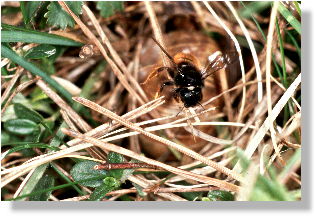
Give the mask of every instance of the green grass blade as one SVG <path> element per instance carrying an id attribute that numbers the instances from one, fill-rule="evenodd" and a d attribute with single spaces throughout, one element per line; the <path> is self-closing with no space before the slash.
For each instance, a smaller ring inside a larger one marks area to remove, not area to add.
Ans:
<path id="1" fill-rule="evenodd" d="M 23 200 L 25 197 L 20 197 L 21 195 L 27 195 L 31 193 L 38 182 L 41 178 L 45 172 L 49 164 L 50 163 L 46 163 L 46 164 L 41 165 L 35 169 L 28 181 L 20 193 L 19 196 L 20 198 L 16 198 L 15 200 Z M 62 142 L 62 140 L 65 136 L 66 135 L 62 133 L 60 129 L 67 127 L 67 125 L 66 123 L 62 123 L 54 138 L 51 140 L 50 145 L 52 147 L 53 147 L 57 148 Z"/>
<path id="2" fill-rule="evenodd" d="M 294 165 L 299 164 L 301 160 L 301 149 L 297 149 L 294 155 L 291 157 L 286 166 L 285 165 L 282 171 L 278 176 L 278 179 L 282 179 L 287 176 L 288 173 L 290 172 Z"/>
<path id="3" fill-rule="evenodd" d="M 46 82 L 54 88 L 55 88 L 58 93 L 59 93 L 71 103 L 73 103 L 72 99 L 72 95 L 48 75 L 33 64 L 29 62 L 9 48 L 1 44 L 1 53 L 2 57 L 5 57 L 29 71 L 34 75 L 39 76 Z"/>
<path id="4" fill-rule="evenodd" d="M 54 164 L 50 164 L 55 171 L 68 183 L 72 183 L 72 180 L 71 180 L 58 169 L 60 168 L 57 168 Z M 77 186 L 76 185 L 72 185 L 73 188 L 82 196 L 84 195 L 83 191 Z"/>
<path id="5" fill-rule="evenodd" d="M 28 197 L 40 194 L 47 192 L 56 190 L 68 187 L 75 185 L 80 184 L 80 182 L 73 182 L 65 184 L 64 184 L 49 188 L 26 194 L 24 194 L 15 198 L 11 198 L 6 200 L 7 201 L 15 201 Z M 88 179 L 84 180 L 81 181 L 88 181 L 95 180 L 97 178 L 103 178 L 101 177 L 96 177 Z"/>
<path id="6" fill-rule="evenodd" d="M 253 11 L 251 11 L 250 16 L 251 17 L 253 21 L 256 25 L 262 36 L 265 41 L 266 41 L 266 36 L 257 20 L 255 19 L 253 15 Z M 247 9 L 247 6 L 242 2 L 244 1 L 240 1 L 240 3 L 243 7 Z"/>
<path id="7" fill-rule="evenodd" d="M 286 7 L 285 9 L 285 6 L 280 3 L 278 5 L 278 10 L 282 15 L 290 24 L 300 35 L 301 33 L 301 24 L 293 15 Z"/>
<path id="8" fill-rule="evenodd" d="M 293 35 L 288 31 L 286 31 L 287 34 L 290 38 L 295 47 L 298 54 L 301 59 L 301 49 Z"/>
<path id="9" fill-rule="evenodd" d="M 279 26 L 278 21 L 277 19 L 276 21 L 276 25 L 278 37 L 279 42 L 279 46 L 281 55 L 282 63 L 283 80 L 283 84 L 286 89 L 288 87 L 287 80 L 286 67 L 285 60 L 284 47 L 283 40 L 281 35 Z"/>
<path id="10" fill-rule="evenodd" d="M 244 8 L 241 9 L 239 14 L 244 18 L 248 18 L 252 16 L 252 14 L 261 12 L 262 11 L 266 9 L 270 6 L 272 2 L 268 1 L 255 1 L 257 2 L 253 2 L 249 3 L 246 7 L 244 4 Z"/>
<path id="11" fill-rule="evenodd" d="M 301 11 L 300 4 L 296 1 L 292 2 L 294 3 L 296 9 L 300 16 L 301 16 Z"/>
<path id="12" fill-rule="evenodd" d="M 27 144 L 18 146 L 11 149 L 7 152 L 5 156 L 14 152 L 20 151 L 25 149 L 36 148 L 45 148 L 50 149 L 55 151 L 59 150 L 58 148 L 54 147 L 52 147 L 49 145 L 41 143 L 35 143 L 33 144 Z"/>
<path id="13" fill-rule="evenodd" d="M 1 42 L 21 42 L 28 43 L 47 44 L 65 46 L 83 46 L 83 44 L 79 42 L 75 41 L 71 39 L 56 35 L 43 32 L 36 31 L 4 24 L 2 22 L 1 27 L 2 27 L 1 36 Z"/>
<path id="14" fill-rule="evenodd" d="M 36 33 L 27 32 L 19 31 L 8 31 L 4 30 L 2 31 L 1 32 L 1 38 L 2 42 L 22 42 L 27 43 L 48 44 L 54 45 L 73 46 L 82 46 L 82 44 L 73 40 L 66 38 L 51 34 L 38 32 Z"/>

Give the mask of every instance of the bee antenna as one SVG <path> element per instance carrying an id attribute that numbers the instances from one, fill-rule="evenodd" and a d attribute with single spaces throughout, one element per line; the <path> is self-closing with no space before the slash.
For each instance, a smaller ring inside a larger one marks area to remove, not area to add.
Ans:
<path id="1" fill-rule="evenodd" d="M 204 110 L 205 110 L 204 106 L 199 102 L 198 103 L 203 109 Z"/>
<path id="2" fill-rule="evenodd" d="M 175 117 L 176 117 L 182 112 L 185 107 L 184 105 L 181 110 L 177 113 Z"/>
<path id="3" fill-rule="evenodd" d="M 176 67 L 177 65 L 174 61 L 173 59 L 168 53 L 159 43 L 155 38 L 151 36 L 151 37 L 153 40 L 160 48 L 164 53 L 170 60 Z"/>

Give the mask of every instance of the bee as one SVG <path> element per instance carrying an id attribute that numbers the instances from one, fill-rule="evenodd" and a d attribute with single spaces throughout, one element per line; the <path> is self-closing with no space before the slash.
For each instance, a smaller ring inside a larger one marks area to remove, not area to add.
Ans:
<path id="1" fill-rule="evenodd" d="M 237 55 L 235 53 L 225 54 L 224 55 L 219 51 L 217 51 L 208 57 L 208 63 L 202 70 L 198 60 L 195 56 L 185 53 L 178 53 L 173 57 L 163 48 L 155 38 L 152 38 L 155 42 L 169 59 L 172 63 L 172 67 L 168 67 L 164 66 L 157 69 L 155 73 L 158 73 L 166 69 L 168 73 L 172 80 L 168 80 L 163 82 L 160 88 L 159 92 L 161 93 L 166 86 L 177 86 L 172 91 L 172 95 L 174 99 L 178 102 L 181 100 L 185 108 L 194 107 L 198 105 L 201 105 L 201 101 L 203 97 L 202 93 L 202 89 L 204 86 L 204 82 L 207 77 L 214 74 L 217 71 L 235 62 L 235 58 L 232 57 Z"/>
<path id="2" fill-rule="evenodd" d="M 165 50 L 152 39 L 147 40 L 143 46 L 140 58 L 140 68 L 138 78 L 145 93 L 150 100 L 161 95 L 165 95 L 165 103 L 157 108 L 156 111 L 160 116 L 175 116 L 167 120 L 161 120 L 160 124 L 169 123 L 178 119 L 181 112 L 185 107 L 189 108 L 200 105 L 207 100 L 216 96 L 223 91 L 220 80 L 222 75 L 226 73 L 224 69 L 232 60 L 229 59 L 229 55 L 221 54 L 218 43 L 209 37 L 199 32 L 174 31 L 163 35 L 168 51 Z M 168 137 L 173 139 L 179 143 L 195 151 L 201 150 L 208 142 L 200 138 L 194 139 L 193 135 L 183 128 L 172 128 L 164 131 Z M 140 136 L 142 151 L 150 156 L 161 160 L 165 158 L 172 160 L 173 156 L 167 147 L 159 142 Z M 223 98 L 217 98 L 207 105 L 203 105 L 203 109 L 216 108 L 206 113 L 199 116 L 200 121 L 212 121 L 220 113 L 223 106 Z M 215 127 L 207 126 L 196 126 L 195 128 L 210 135 L 216 135 Z M 161 49 L 167 55 L 170 65 L 164 66 L 160 57 Z M 140 120 L 149 120 L 151 113 L 147 116 L 143 116 Z M 198 97 L 192 93 L 197 87 Z M 191 161 L 184 156 L 183 162 Z M 187 96 L 185 91 L 190 92 L 191 95 Z"/>

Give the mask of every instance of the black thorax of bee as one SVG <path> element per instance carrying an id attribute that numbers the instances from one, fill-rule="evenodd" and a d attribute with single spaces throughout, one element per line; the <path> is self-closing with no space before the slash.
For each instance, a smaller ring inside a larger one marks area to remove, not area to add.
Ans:
<path id="1" fill-rule="evenodd" d="M 176 70 L 168 70 L 170 75 L 173 77 L 173 81 L 167 81 L 162 84 L 161 90 L 168 85 L 174 85 L 177 87 L 173 91 L 173 97 L 177 100 L 180 98 L 186 108 L 191 107 L 198 105 L 202 98 L 202 89 L 204 85 L 201 73 L 195 66 L 188 62 L 182 62 L 177 64 Z"/>
<path id="2" fill-rule="evenodd" d="M 216 52 L 208 57 L 209 62 L 206 66 L 202 71 L 197 68 L 193 56 L 184 54 L 175 55 L 173 59 L 164 48 L 159 44 L 155 38 L 153 38 L 154 42 L 157 44 L 170 60 L 174 67 L 161 67 L 156 71 L 159 72 L 166 69 L 173 80 L 166 81 L 161 85 L 160 92 L 162 92 L 165 86 L 175 85 L 177 87 L 173 91 L 173 97 L 177 102 L 180 98 L 186 108 L 193 107 L 197 105 L 201 105 L 200 102 L 202 99 L 202 89 L 204 85 L 204 80 L 213 73 L 225 67 L 233 62 L 228 55 L 222 55 L 220 51 Z"/>

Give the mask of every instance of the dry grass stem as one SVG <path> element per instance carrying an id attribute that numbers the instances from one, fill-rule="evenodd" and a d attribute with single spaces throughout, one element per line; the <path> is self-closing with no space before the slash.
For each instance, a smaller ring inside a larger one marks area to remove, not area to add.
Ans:
<path id="1" fill-rule="evenodd" d="M 23 68 L 19 67 L 16 72 L 12 78 L 8 83 L 8 85 L 1 97 L 1 104 L 8 98 L 11 91 L 16 82 L 22 74 L 24 70 Z"/>
<path id="2" fill-rule="evenodd" d="M 36 82 L 37 86 L 39 86 L 44 93 L 49 97 L 62 109 L 67 113 L 80 129 L 84 131 L 88 131 L 92 129 L 91 128 L 72 108 L 57 94 L 50 88 L 48 86 L 43 80 L 40 80 Z"/>
<path id="3" fill-rule="evenodd" d="M 100 24 L 91 10 L 85 5 L 83 5 L 83 11 L 87 14 L 93 25 L 97 31 L 102 41 L 107 47 L 114 60 L 116 63 L 127 77 L 135 89 L 137 90 L 144 101 L 148 101 L 147 97 L 144 92 L 140 85 L 132 75 L 116 51 L 113 47 L 110 41 L 100 25 Z"/>
<path id="4" fill-rule="evenodd" d="M 1 111 L 1 115 L 3 115 L 3 113 L 4 113 L 6 109 L 9 105 L 11 101 L 16 95 L 17 94 L 22 91 L 26 88 L 35 83 L 39 78 L 35 78 L 35 79 L 30 80 L 23 83 L 18 86 L 9 97 L 6 103 L 3 107 Z"/>
<path id="5" fill-rule="evenodd" d="M 258 172 L 259 170 L 256 165 L 251 163 L 246 173 L 246 179 L 249 181 L 241 185 L 242 189 L 242 190 L 238 192 L 236 199 L 238 201 L 249 201 L 249 199 L 252 193 L 252 191 L 257 180 L 258 176 Z"/>
<path id="6" fill-rule="evenodd" d="M 250 48 L 251 52 L 254 62 L 257 77 L 258 85 L 258 102 L 262 101 L 263 93 L 262 78 L 262 74 L 257 54 L 252 40 L 248 31 L 236 11 L 230 2 L 225 2 L 235 17 L 241 28 L 243 32 L 244 33 Z"/>
<path id="7" fill-rule="evenodd" d="M 207 191 L 216 190 L 219 188 L 211 187 L 204 187 L 190 188 L 192 189 L 176 187 L 169 188 L 165 187 L 165 188 L 160 187 L 158 190 L 148 189 L 144 189 L 141 191 L 148 193 L 167 193 L 176 192 L 174 193 L 181 192 L 200 192 Z M 113 191 L 106 194 L 107 196 L 114 195 L 118 195 L 116 194 L 122 195 L 132 193 L 137 193 L 137 190 L 134 188 L 130 188 L 132 189 L 125 189 Z"/>
<path id="8" fill-rule="evenodd" d="M 135 153 L 127 149 L 114 145 L 110 143 L 106 143 L 91 137 L 88 137 L 84 135 L 71 130 L 63 129 L 63 132 L 67 135 L 78 138 L 84 140 L 84 141 L 95 145 L 103 149 L 106 149 L 110 151 L 116 152 L 123 155 L 128 156 L 134 159 L 139 160 L 148 164 L 149 164 L 160 167 L 168 171 L 182 176 L 186 178 L 198 181 L 204 183 L 216 186 L 220 188 L 225 189 L 231 191 L 237 192 L 239 188 L 238 186 L 228 183 L 224 181 L 195 174 L 184 170 L 179 169 L 157 161 L 151 159 Z"/>
<path id="9" fill-rule="evenodd" d="M 73 122 L 71 120 L 68 115 L 64 110 L 60 110 L 60 112 L 64 121 L 65 121 L 69 128 L 71 128 L 71 129 L 76 131 L 79 132 L 78 128 L 77 128 Z"/>
<path id="10" fill-rule="evenodd" d="M 13 197 L 14 198 L 16 198 L 20 193 L 23 189 L 24 187 L 27 183 L 31 176 L 35 170 L 35 167 L 34 169 L 29 172 L 29 173 L 24 179 L 15 193 Z"/>
<path id="11" fill-rule="evenodd" d="M 84 33 L 89 39 L 95 43 L 95 44 L 99 49 L 101 53 L 109 64 L 113 70 L 114 73 L 129 93 L 136 97 L 138 101 L 142 104 L 146 103 L 144 101 L 136 92 L 131 86 L 128 82 L 126 78 L 115 63 L 108 55 L 105 49 L 101 43 L 97 38 L 83 22 L 72 12 L 64 2 L 59 1 L 59 3 L 65 11 L 71 15 L 75 21 L 80 27 Z"/>
<path id="12" fill-rule="evenodd" d="M 35 168 L 41 165 L 52 161 L 57 159 L 62 158 L 66 155 L 92 146 L 92 144 L 90 144 L 84 143 L 86 144 L 81 144 L 74 147 L 67 148 L 67 149 L 42 155 L 40 157 L 29 162 L 25 162 L 24 164 L 12 168 L 6 169 L 0 172 L 1 175 L 9 174 L 8 175 L 2 178 L 1 187 L 5 186 L 7 184 L 13 180 L 25 174 L 34 168 Z"/>
<path id="13" fill-rule="evenodd" d="M 4 200 L 30 201 L 44 192 L 47 201 L 84 201 L 93 199 L 100 189 L 79 180 L 89 178 L 86 172 L 90 169 L 110 175 L 121 185 L 99 196 L 100 201 L 119 201 L 127 199 L 137 201 L 206 201 L 214 190 L 222 190 L 232 194 L 234 201 L 245 201 L 269 199 L 301 200 L 301 131 L 301 34 L 293 23 L 279 13 L 279 6 L 284 5 L 292 14 L 297 21 L 301 22 L 300 3 L 273 2 L 269 4 L 258 4 L 226 1 L 222 2 L 203 2 L 122 2 L 116 5 L 112 3 L 86 2 L 74 6 L 62 0 L 55 3 L 64 12 L 73 23 L 54 21 L 55 25 L 49 22 L 43 26 L 39 18 L 29 21 L 35 32 L 43 32 L 68 38 L 82 44 L 65 44 L 66 40 L 56 40 L 52 45 L 57 49 L 46 47 L 52 52 L 38 51 L 43 43 L 29 43 L 27 39 L 7 44 L 12 52 L 6 52 L 1 60 L 2 73 L 1 78 L 2 128 L 3 132 L 0 174 Z M 10 14 L 3 14 L 5 31 L 21 26 L 25 20 L 25 14 L 20 12 L 31 6 L 7 2 L 0 5 L 21 10 Z M 67 100 L 51 86 L 37 74 L 36 69 L 29 71 L 12 61 L 23 63 L 28 62 L 47 74 L 59 86 L 63 87 L 73 98 Z M 35 16 L 50 19 L 52 8 L 41 5 L 37 10 L 46 11 Z M 274 188 L 283 187 L 283 191 L 269 192 L 263 182 Z M 123 173 L 116 177 L 112 169 L 120 169 Z M 91 182 L 104 180 L 104 176 L 97 176 Z M 16 103 L 24 103 L 27 108 L 16 107 Z M 40 186 L 46 178 L 53 182 Z M 86 168 L 90 163 L 98 164 L 92 168 Z M 25 61 L 18 62 L 16 54 Z M 115 165 L 120 156 L 120 163 Z"/>
<path id="14" fill-rule="evenodd" d="M 81 91 L 82 90 L 70 81 L 66 79 L 59 77 L 55 76 L 51 76 L 51 78 L 52 78 L 58 83 L 66 89 L 70 94 L 74 96 L 78 96 L 80 93 Z"/>
<path id="15" fill-rule="evenodd" d="M 79 78 L 85 71 L 89 69 L 97 63 L 97 60 L 93 59 L 88 59 L 78 67 L 74 69 L 67 73 L 66 77 L 65 77 L 68 81 L 73 82 Z"/>
<path id="16" fill-rule="evenodd" d="M 189 156 L 206 164 L 214 168 L 218 171 L 223 173 L 239 181 L 243 181 L 243 178 L 238 174 L 234 173 L 229 169 L 219 165 L 213 161 L 210 160 L 189 149 L 182 146 L 164 138 L 158 136 L 154 134 L 147 132 L 143 129 L 136 125 L 110 111 L 86 99 L 79 97 L 73 97 L 74 100 L 110 118 L 131 129 L 143 134 L 144 135 L 159 142 L 177 150 L 183 153 L 188 156 Z"/>
<path id="17" fill-rule="evenodd" d="M 139 175 L 132 175 L 127 179 L 130 181 L 140 186 L 144 189 L 150 188 L 148 189 L 153 189 L 153 182 L 150 181 L 152 180 L 148 180 Z M 157 193 L 159 196 L 164 198 L 168 200 L 175 201 L 188 201 L 183 198 L 179 196 L 172 193 Z M 157 190 L 156 188 L 155 190 Z"/>
<path id="18" fill-rule="evenodd" d="M 155 38 L 164 49 L 167 50 L 165 44 L 160 26 L 156 17 L 155 12 L 152 6 L 152 2 L 148 1 L 145 1 L 144 3 L 146 7 L 146 9 L 150 19 L 150 21 Z M 161 55 L 164 67 L 165 66 L 171 66 L 171 64 L 169 60 L 162 50 L 161 53 L 160 51 Z"/>
<path id="19" fill-rule="evenodd" d="M 163 104 L 165 101 L 163 100 L 164 96 L 149 102 L 137 108 L 136 109 L 125 114 L 121 117 L 129 120 L 134 119 L 151 111 L 157 107 Z M 107 123 L 99 126 L 86 133 L 85 135 L 89 136 L 98 137 L 96 138 L 101 137 L 108 132 L 119 126 L 119 124 L 114 121 L 110 122 L 112 123 Z M 72 146 L 81 141 L 77 139 L 74 139 L 66 143 L 71 146 Z"/>
<path id="20" fill-rule="evenodd" d="M 199 168 L 197 168 L 189 171 L 196 174 L 197 174 L 206 176 L 218 171 L 208 166 L 205 167 Z M 171 183 L 175 182 L 184 181 L 185 179 L 183 177 L 179 176 L 175 176 L 169 179 L 164 183 L 168 184 L 166 183 Z M 233 158 L 229 158 L 219 162 L 219 164 L 223 165 L 224 166 L 228 165 Z M 178 168 L 183 168 L 182 166 Z M 198 166 L 198 163 L 197 164 Z"/>
<path id="21" fill-rule="evenodd" d="M 227 33 L 233 41 L 239 56 L 239 59 L 242 76 L 242 82 L 245 83 L 246 83 L 245 74 L 245 72 L 243 60 L 240 46 L 235 36 L 234 35 L 221 19 L 210 6 L 208 2 L 204 1 L 203 2 L 209 11 L 220 24 L 222 27 Z M 246 88 L 244 85 L 243 90 L 243 94 L 239 114 L 237 118 L 237 122 L 239 122 L 241 121 L 241 117 L 245 106 L 246 96 Z"/>
<path id="22" fill-rule="evenodd" d="M 271 115 L 268 116 L 254 137 L 252 137 L 246 148 L 244 153 L 247 158 L 251 158 L 252 155 L 262 140 L 266 133 L 272 123 L 276 118 L 283 108 L 291 96 L 293 95 L 301 81 L 301 74 L 299 74 L 292 84 L 291 84 L 287 90 L 279 100 L 272 110 Z M 241 172 L 241 167 L 239 162 L 235 165 L 233 170 L 237 172 Z"/>
<path id="23" fill-rule="evenodd" d="M 271 80 L 275 82 L 273 83 L 276 83 L 285 93 L 286 89 L 280 82 L 278 82 L 276 78 L 274 78 L 271 74 Z M 291 98 L 294 103 L 299 110 L 301 110 L 301 107 L 295 98 L 292 96 Z"/>
<path id="24" fill-rule="evenodd" d="M 271 92 L 271 67 L 272 47 L 273 35 L 275 26 L 275 22 L 277 15 L 278 2 L 274 2 L 271 14 L 270 20 L 269 29 L 267 37 L 267 41 L 266 60 L 266 83 L 267 99 L 268 113 L 268 117 L 270 117 L 272 112 L 272 106 L 271 97 L 272 99 Z M 270 125 L 270 129 L 273 146 L 277 155 L 281 161 L 283 161 L 281 156 L 278 150 L 277 145 L 275 132 L 273 124 L 273 120 L 272 120 Z"/>

